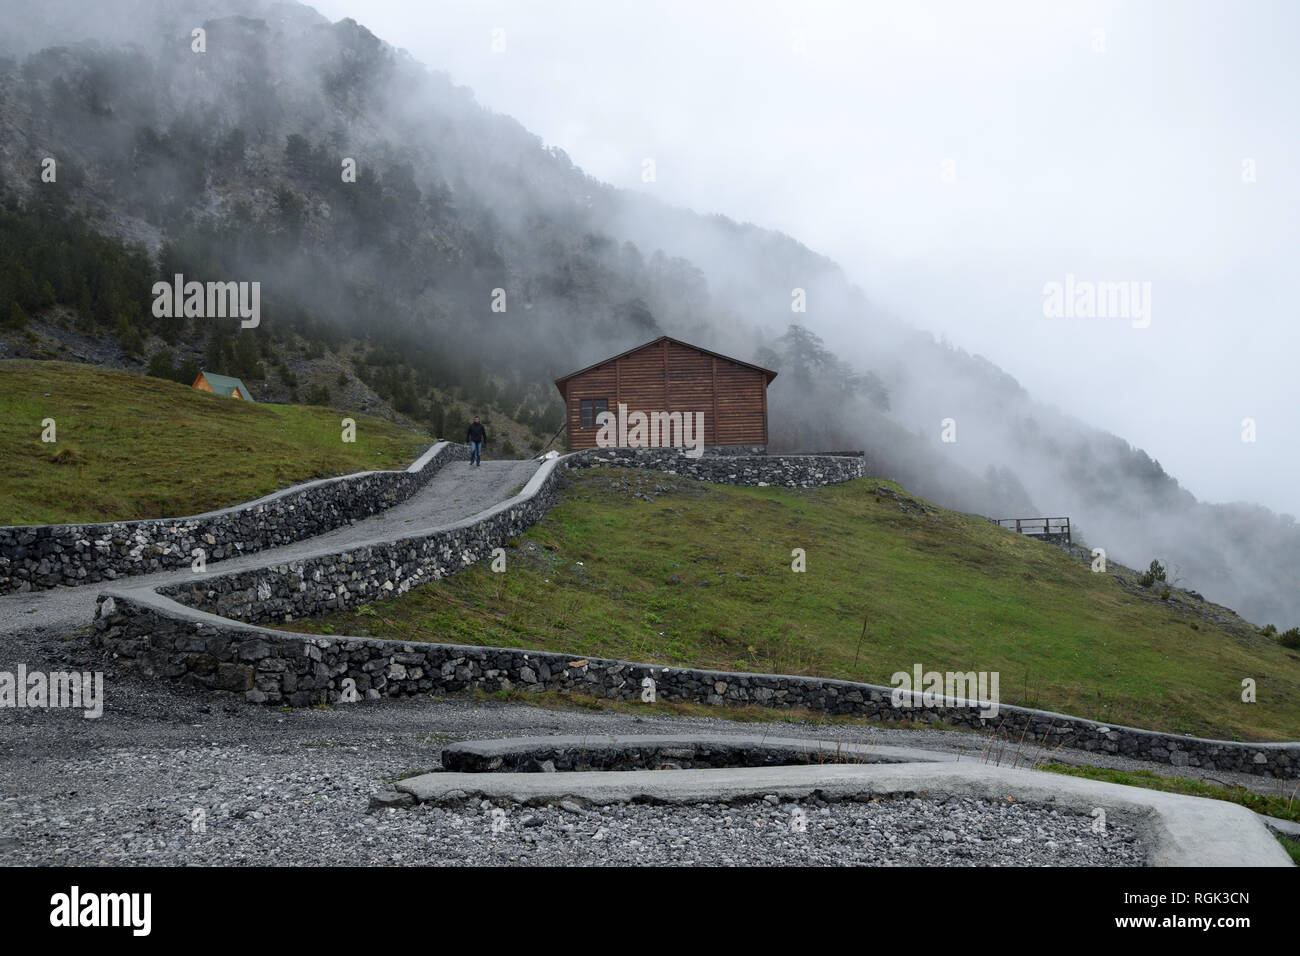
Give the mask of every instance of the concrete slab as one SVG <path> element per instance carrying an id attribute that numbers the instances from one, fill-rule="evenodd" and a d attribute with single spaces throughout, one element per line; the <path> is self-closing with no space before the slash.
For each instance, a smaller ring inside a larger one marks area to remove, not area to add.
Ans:
<path id="1" fill-rule="evenodd" d="M 1292 866 L 1289 856 L 1254 812 L 1235 804 L 1016 768 L 998 767 L 966 761 L 941 763 L 803 765 L 759 768 L 539 773 L 431 773 L 399 781 L 395 788 L 421 802 L 454 802 L 466 799 L 503 799 L 533 805 L 569 799 L 604 804 L 639 801 L 678 804 L 756 799 L 772 793 L 785 798 L 807 798 L 816 791 L 842 799 L 859 796 L 941 791 L 966 796 L 1052 805 L 1091 814 L 1098 807 L 1135 825 L 1146 848 L 1148 866 Z"/>
<path id="2" fill-rule="evenodd" d="M 1271 830 L 1292 839 L 1300 839 L 1300 823 L 1256 813 L 1260 820 Z"/>

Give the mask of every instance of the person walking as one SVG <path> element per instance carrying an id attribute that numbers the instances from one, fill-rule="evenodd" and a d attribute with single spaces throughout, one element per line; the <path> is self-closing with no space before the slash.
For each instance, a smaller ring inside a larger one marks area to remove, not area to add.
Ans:
<path id="1" fill-rule="evenodd" d="M 481 466 L 481 458 L 482 446 L 486 439 L 486 431 L 480 420 L 479 416 L 475 416 L 467 431 L 467 441 L 470 447 L 470 463 L 475 466 Z"/>

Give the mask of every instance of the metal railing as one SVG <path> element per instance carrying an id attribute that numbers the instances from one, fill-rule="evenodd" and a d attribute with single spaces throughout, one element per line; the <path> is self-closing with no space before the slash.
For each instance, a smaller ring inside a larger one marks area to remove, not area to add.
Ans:
<path id="1" fill-rule="evenodd" d="M 1012 529 L 1021 535 L 1063 537 L 1066 543 L 1071 543 L 1071 536 L 1070 519 L 1066 517 L 1041 517 L 1039 518 L 1020 518 L 988 519 L 1001 527 Z"/>

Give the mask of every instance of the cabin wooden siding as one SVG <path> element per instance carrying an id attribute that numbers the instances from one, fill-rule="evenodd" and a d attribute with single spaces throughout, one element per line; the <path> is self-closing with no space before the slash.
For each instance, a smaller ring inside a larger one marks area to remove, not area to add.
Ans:
<path id="1" fill-rule="evenodd" d="M 573 451 L 596 447 L 597 426 L 582 427 L 581 404 L 583 399 L 607 399 L 611 413 L 623 403 L 630 412 L 703 412 L 705 425 L 704 444 L 708 446 L 731 445 L 765 445 L 767 441 L 766 400 L 767 375 L 762 370 L 709 353 L 666 338 L 571 376 L 564 384 L 568 449 Z"/>

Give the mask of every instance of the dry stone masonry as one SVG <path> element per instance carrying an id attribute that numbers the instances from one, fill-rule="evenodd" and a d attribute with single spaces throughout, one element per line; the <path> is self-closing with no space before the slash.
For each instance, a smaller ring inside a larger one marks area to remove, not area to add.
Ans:
<path id="1" fill-rule="evenodd" d="M 387 598 L 468 567 L 536 523 L 555 503 L 557 482 L 568 468 L 598 465 L 640 467 L 650 460 L 681 468 L 681 462 L 704 462 L 708 480 L 720 483 L 802 486 L 848 480 L 860 473 L 861 459 L 842 457 L 823 459 L 810 455 L 805 462 L 792 457 L 732 457 L 719 462 L 673 454 L 641 455 L 642 450 L 619 449 L 625 456 L 580 452 L 544 463 L 524 492 L 479 516 L 433 532 L 389 542 L 372 543 L 340 553 L 326 553 L 248 570 L 197 576 L 195 583 L 162 587 L 158 592 L 205 612 L 250 623 L 286 623 L 301 617 L 323 614 Z"/>
<path id="2" fill-rule="evenodd" d="M 992 721 L 964 702 L 943 702 L 925 709 L 893 708 L 890 688 L 838 680 L 670 668 L 613 660 L 581 659 L 544 652 L 287 633 L 259 627 L 381 600 L 470 566 L 530 527 L 556 502 L 559 479 L 569 467 L 648 467 L 716 483 L 802 487 L 849 480 L 863 474 L 861 456 L 734 456 L 691 459 L 671 450 L 599 449 L 545 461 L 521 493 L 476 516 L 432 532 L 225 574 L 216 569 L 183 586 L 111 590 L 101 594 L 95 622 L 96 642 L 133 661 L 148 675 L 180 680 L 200 688 L 241 693 L 251 702 L 298 706 L 477 689 L 572 692 L 607 699 L 639 701 L 652 681 L 656 699 L 736 706 L 751 705 L 866 717 L 886 722 L 925 720 L 995 732 L 1012 740 L 1117 754 L 1175 765 L 1288 777 L 1300 776 L 1300 744 L 1250 744 L 1179 737 L 1006 705 Z M 410 494 L 405 482 L 427 480 L 428 465 L 464 456 L 464 446 L 439 445 L 407 473 L 392 473 L 359 508 L 378 508 L 383 493 Z M 330 494 L 356 494 L 357 482 L 339 478 Z M 275 513 L 297 511 L 282 502 Z M 231 512 L 249 512 L 267 500 Z M 338 499 L 338 514 L 350 506 Z M 377 475 L 354 476 L 363 483 Z"/>
<path id="3" fill-rule="evenodd" d="M 412 588 L 469 567 L 535 524 L 557 500 L 557 485 L 564 468 L 549 463 L 539 470 L 523 493 L 479 515 L 435 531 L 390 542 L 373 542 L 341 553 L 325 553 L 243 571 L 197 576 L 195 583 L 157 588 L 157 593 L 170 596 L 191 607 L 223 617 L 254 623 L 285 622 L 369 603 L 405 593 Z"/>
<path id="4" fill-rule="evenodd" d="M 693 459 L 675 448 L 607 448 L 587 450 L 567 456 L 568 467 L 594 467 L 599 466 L 655 469 L 686 478 L 714 483 L 751 486 L 814 487 L 843 482 L 863 477 L 865 473 L 865 459 L 862 453 L 847 453 L 832 455 L 792 455 L 706 454 Z"/>
<path id="5" fill-rule="evenodd" d="M 1048 751 L 1058 745 L 1181 766 L 1236 771 L 1279 777 L 1300 776 L 1300 745 L 1236 743 L 1175 736 L 1005 705 L 994 720 L 983 719 L 977 707 L 954 704 L 922 709 L 895 709 L 891 704 L 891 688 L 838 680 L 687 669 L 532 651 L 298 634 L 269 630 L 197 612 L 144 589 L 103 594 L 96 619 L 96 640 L 136 663 L 148 675 L 178 679 L 202 688 L 240 692 L 253 702 L 305 706 L 320 702 L 341 703 L 350 683 L 360 697 L 372 699 L 464 691 L 559 691 L 621 701 L 642 701 L 646 678 L 654 682 L 655 699 L 738 706 L 749 704 L 871 718 L 885 722 L 926 720 L 975 729 L 994 730 L 1012 742 L 1039 743 Z"/>
<path id="6" fill-rule="evenodd" d="M 882 747 L 839 741 L 833 743 L 806 739 L 722 734 L 690 734 L 682 735 L 561 736 L 496 738 L 451 744 L 441 751 L 441 770 L 454 773 L 508 773 L 721 768 L 910 762 L 957 762 L 957 755 L 909 748 Z"/>
<path id="7" fill-rule="evenodd" d="M 189 517 L 104 523 L 0 527 L 0 593 L 80 585 L 189 566 L 197 549 L 203 549 L 205 560 L 213 562 L 307 539 L 398 504 L 423 487 L 446 462 L 467 459 L 466 446 L 440 442 L 405 471 L 373 471 L 297 485 L 247 504 Z M 656 469 L 708 482 L 759 486 L 810 487 L 863 477 L 863 455 L 772 456 L 748 454 L 749 448 L 741 448 L 746 454 L 708 455 L 693 460 L 676 449 L 607 449 L 565 456 L 564 467 L 614 466 Z"/>
<path id="8" fill-rule="evenodd" d="M 297 485 L 247 504 L 189 517 L 104 523 L 0 527 L 0 593 L 85 584 L 187 566 L 194 560 L 194 549 L 203 549 L 205 561 L 213 562 L 310 538 L 400 503 L 424 486 L 446 462 L 467 458 L 466 446 L 440 442 L 404 471 L 371 471 Z"/>

